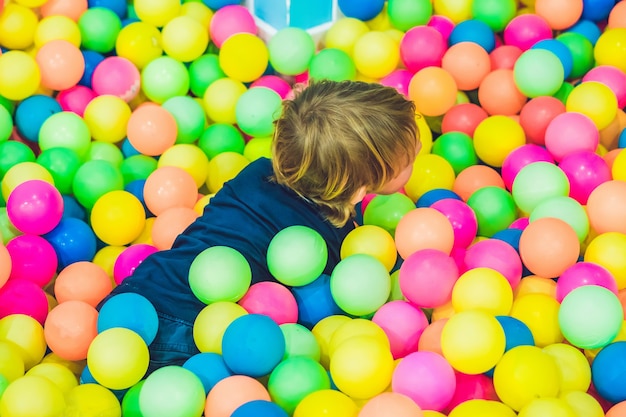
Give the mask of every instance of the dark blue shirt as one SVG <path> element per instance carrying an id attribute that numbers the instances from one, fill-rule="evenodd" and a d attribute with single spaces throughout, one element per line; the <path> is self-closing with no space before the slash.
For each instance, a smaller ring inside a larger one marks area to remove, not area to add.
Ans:
<path id="1" fill-rule="evenodd" d="M 250 163 L 236 178 L 225 183 L 222 189 L 212 197 L 203 214 L 176 239 L 171 249 L 158 252 L 148 257 L 137 267 L 132 276 L 125 279 L 112 293 L 131 292 L 139 293 L 152 302 L 157 311 L 179 318 L 192 323 L 205 305 L 194 296 L 188 284 L 188 275 L 191 263 L 199 253 L 211 246 L 228 246 L 237 250 L 248 260 L 252 271 L 252 282 L 275 280 L 269 272 L 266 261 L 267 248 L 272 238 L 281 230 L 289 226 L 302 225 L 316 230 L 326 241 L 329 253 L 328 260 L 324 273 L 329 274 L 340 260 L 340 250 L 343 239 L 354 227 L 352 222 L 341 228 L 336 227 L 322 217 L 316 206 L 289 189 L 271 180 L 273 173 L 271 161 L 265 157 Z"/>

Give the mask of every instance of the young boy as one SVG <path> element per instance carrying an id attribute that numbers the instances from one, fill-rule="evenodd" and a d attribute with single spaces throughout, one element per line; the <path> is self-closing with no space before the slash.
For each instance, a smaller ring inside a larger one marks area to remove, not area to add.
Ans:
<path id="1" fill-rule="evenodd" d="M 420 147 L 416 125 L 414 104 L 392 88 L 372 83 L 319 81 L 313 83 L 293 98 L 284 102 L 282 113 L 276 122 L 271 161 L 264 158 L 252 162 L 234 179 L 226 183 L 205 208 L 204 213 L 177 238 L 171 249 L 155 253 L 143 261 L 112 293 L 135 292 L 144 296 L 153 304 L 159 315 L 159 329 L 156 337 L 149 347 L 151 360 L 148 372 L 167 365 L 181 365 L 198 351 L 193 339 L 193 324 L 198 314 L 205 306 L 190 290 L 188 276 L 190 266 L 199 253 L 211 246 L 229 246 L 239 251 L 249 262 L 252 272 L 252 283 L 273 280 L 266 263 L 267 248 L 274 235 L 288 226 L 303 225 L 316 230 L 326 241 L 329 253 L 325 273 L 329 275 L 340 260 L 340 249 L 343 239 L 354 227 L 355 205 L 368 193 L 390 194 L 399 191 L 410 177 L 414 159 Z"/>

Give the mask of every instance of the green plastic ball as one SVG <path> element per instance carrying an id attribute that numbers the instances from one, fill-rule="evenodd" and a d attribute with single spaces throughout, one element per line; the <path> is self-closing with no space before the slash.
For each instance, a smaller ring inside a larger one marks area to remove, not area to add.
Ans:
<path id="1" fill-rule="evenodd" d="M 517 216 L 515 203 L 511 195 L 505 189 L 495 186 L 488 186 L 479 189 L 472 194 L 467 202 L 468 206 L 475 212 L 478 224 L 478 230 L 477 235 L 485 237 L 491 237 L 496 233 L 507 228 L 515 220 Z"/>
<path id="2" fill-rule="evenodd" d="M 176 144 L 191 144 L 197 141 L 204 131 L 207 120 L 205 111 L 201 104 L 190 96 L 175 96 L 165 101 L 161 106 L 173 115 L 177 125 L 177 133 Z"/>
<path id="3" fill-rule="evenodd" d="M 230 124 L 224 123 L 215 123 L 208 126 L 201 135 L 198 141 L 198 146 L 207 156 L 210 159 L 223 152 L 234 152 L 243 154 L 246 143 L 241 132 L 237 128 Z"/>
<path id="4" fill-rule="evenodd" d="M 285 27 L 272 36 L 268 43 L 269 57 L 269 61 L 273 68 L 278 72 L 287 75 L 297 75 L 305 72 L 307 69 L 311 60 L 315 53 L 315 43 L 312 37 L 306 30 L 296 27 Z"/>
<path id="5" fill-rule="evenodd" d="M 282 103 L 282 99 L 278 93 L 271 89 L 263 87 L 255 87 L 247 90 L 238 99 L 235 110 L 236 119 L 238 127 L 245 133 L 254 137 L 260 137 L 272 135 L 274 131 L 274 122 L 280 115 L 280 111 Z"/>
<path id="6" fill-rule="evenodd" d="M 471 137 L 463 132 L 452 131 L 443 134 L 434 141 L 432 149 L 432 153 L 440 156 L 447 160 L 453 169 L 456 176 L 465 169 L 478 163 L 478 158 L 474 149 L 473 141 Z"/>
<path id="7" fill-rule="evenodd" d="M 404 215 L 415 208 L 415 204 L 407 195 L 400 193 L 396 193 L 388 195 L 377 195 L 370 200 L 363 214 L 363 224 L 379 226 L 387 231 L 393 236 L 395 236 L 395 231 L 399 221 Z"/>
<path id="8" fill-rule="evenodd" d="M 72 149 L 77 155 L 81 161 L 84 161 L 91 145 L 91 133 L 85 121 L 75 113 L 67 111 L 63 111 L 54 114 L 47 118 L 40 128 L 38 139 L 39 146 L 42 152 L 51 148 L 60 147 Z"/>
<path id="9" fill-rule="evenodd" d="M 35 162 L 36 158 L 32 149 L 27 145 L 21 142 L 11 140 L 3 142 L 0 142 L 0 180 L 12 166 L 22 162 Z"/>
<path id="10" fill-rule="evenodd" d="M 213 81 L 226 76 L 219 64 L 219 59 L 217 54 L 205 54 L 193 61 L 189 66 L 190 88 L 191 92 L 197 97 L 203 97 L 207 88 Z"/>
<path id="11" fill-rule="evenodd" d="M 98 199 L 103 195 L 110 191 L 123 190 L 124 186 L 124 181 L 120 170 L 108 161 L 104 160 L 92 160 L 83 163 L 76 172 L 72 186 L 73 193 L 79 203 L 88 210 L 91 210 Z"/>
<path id="12" fill-rule="evenodd" d="M 78 22 L 78 26 L 81 36 L 81 47 L 90 50 L 101 53 L 108 53 L 114 50 L 117 38 L 122 26 L 120 17 L 114 11 L 109 8 L 103 7 L 90 7 L 80 15 Z"/>
<path id="13" fill-rule="evenodd" d="M 92 160 L 99 159 L 106 160 L 116 167 L 120 167 L 124 159 L 124 155 L 119 147 L 112 143 L 100 141 L 93 141 L 86 156 L 86 160 Z"/>
<path id="14" fill-rule="evenodd" d="M 202 381 L 191 371 L 181 366 L 169 365 L 158 369 L 147 377 L 139 393 L 139 407 L 143 416 L 158 417 L 185 416 L 196 416 L 201 415 L 204 408 L 206 397 Z"/>
<path id="15" fill-rule="evenodd" d="M 120 166 L 120 171 L 122 174 L 125 185 L 135 180 L 144 180 L 158 167 L 158 161 L 154 157 L 140 154 L 130 156 L 124 159 Z"/>
<path id="16" fill-rule="evenodd" d="M 350 56 L 342 50 L 333 48 L 326 48 L 319 51 L 311 60 L 309 67 L 309 77 L 314 80 L 327 79 L 333 81 L 355 80 L 356 75 L 356 65 Z"/>
<path id="17" fill-rule="evenodd" d="M 517 87 L 525 96 L 532 98 L 542 96 L 555 94 L 560 88 L 564 80 L 564 71 L 563 66 L 559 58 L 553 52 L 542 48 L 526 50 L 516 61 L 513 70 L 514 80 Z"/>
<path id="18" fill-rule="evenodd" d="M 188 70 L 184 64 L 168 56 L 161 56 L 148 63 L 143 69 L 141 73 L 141 81 L 142 89 L 148 99 L 156 103 L 161 104 L 170 98 L 177 96 L 185 96 L 188 92 L 190 85 L 190 78 Z"/>
<path id="19" fill-rule="evenodd" d="M 390 21 L 394 27 L 402 31 L 407 31 L 413 27 L 427 24 L 432 16 L 433 12 L 433 6 L 431 0 L 389 0 L 388 3 L 387 11 Z"/>
<path id="20" fill-rule="evenodd" d="M 517 9 L 517 2 L 514 0 L 472 0 L 472 11 L 473 19 L 481 21 L 485 23 L 495 32 L 501 32 L 516 15 Z"/>
<path id="21" fill-rule="evenodd" d="M 556 40 L 561 41 L 571 52 L 573 60 L 573 66 L 569 78 L 574 80 L 583 76 L 595 65 L 594 54 L 594 49 L 593 45 L 584 35 L 574 32 L 565 32 L 556 36 Z"/>
<path id="22" fill-rule="evenodd" d="M 523 212 L 529 214 L 541 203 L 552 197 L 563 196 L 568 196 L 570 188 L 569 180 L 563 171 L 556 165 L 549 162 L 540 161 L 531 163 L 525 166 L 519 171 L 514 180 L 511 193 L 515 203 Z"/>
<path id="23" fill-rule="evenodd" d="M 67 148 L 58 147 L 48 149 L 41 152 L 37 158 L 36 162 L 46 168 L 53 177 L 55 186 L 61 194 L 71 194 L 73 181 L 77 171 L 81 165 L 81 161 L 75 152 L 71 149 Z"/>

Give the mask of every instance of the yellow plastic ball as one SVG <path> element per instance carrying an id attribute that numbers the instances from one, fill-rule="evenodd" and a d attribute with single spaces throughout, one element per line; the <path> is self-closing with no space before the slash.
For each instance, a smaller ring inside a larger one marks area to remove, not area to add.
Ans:
<path id="1" fill-rule="evenodd" d="M 444 158 L 435 154 L 419 154 L 414 161 L 413 171 L 407 183 L 404 188 L 406 193 L 413 201 L 417 201 L 422 195 L 431 190 L 436 189 L 452 189 L 456 177 L 452 165 Z"/>
<path id="2" fill-rule="evenodd" d="M 255 137 L 250 139 L 245 145 L 244 149 L 243 154 L 249 161 L 253 161 L 259 158 L 264 157 L 269 159 L 272 155 L 272 136 L 268 137 Z"/>
<path id="3" fill-rule="evenodd" d="M 136 244 L 143 243 L 153 245 L 154 243 L 152 239 L 152 230 L 156 217 L 150 217 L 146 219 L 144 228 L 140 234 L 131 244 Z"/>
<path id="4" fill-rule="evenodd" d="M 207 48 L 209 41 L 209 33 L 206 27 L 202 25 L 199 21 L 189 16 L 177 16 L 169 21 L 162 29 L 162 44 L 165 53 L 176 60 L 183 62 L 190 62 L 201 56 Z"/>
<path id="5" fill-rule="evenodd" d="M 66 415 L 74 415 L 84 417 L 121 417 L 121 406 L 120 402 L 112 391 L 98 384 L 92 383 L 77 385 L 66 395 Z"/>
<path id="6" fill-rule="evenodd" d="M 609 232 L 598 235 L 590 241 L 584 255 L 584 261 L 596 263 L 604 267 L 610 271 L 615 279 L 619 290 L 626 288 L 626 257 L 623 256 L 626 250 L 626 235 L 616 232 Z"/>
<path id="7" fill-rule="evenodd" d="M 340 391 L 327 389 L 312 392 L 306 396 L 299 402 L 294 411 L 293 417 L 356 417 L 358 413 L 358 408 L 354 401 L 348 396 Z"/>
<path id="8" fill-rule="evenodd" d="M 566 111 L 582 113 L 591 119 L 599 130 L 601 130 L 608 126 L 615 118 L 617 114 L 617 99 L 614 92 L 605 84 L 597 81 L 587 81 L 576 86 L 569 95 L 566 102 Z"/>
<path id="9" fill-rule="evenodd" d="M 355 336 L 343 342 L 332 354 L 330 358 L 330 374 L 333 381 L 340 391 L 351 397 L 361 399 L 368 399 L 383 392 L 390 385 L 394 367 L 394 361 L 388 346 L 382 343 L 376 338 L 369 336 Z"/>
<path id="10" fill-rule="evenodd" d="M 25 375 L 25 367 L 20 348 L 17 345 L 10 341 L 0 341 L 0 375 L 7 379 L 9 383 Z"/>
<path id="11" fill-rule="evenodd" d="M 23 376 L 10 384 L 6 389 L 0 399 L 0 414 L 4 417 L 23 417 L 27 416 L 48 417 L 56 417 L 62 415 L 66 404 L 63 394 L 59 388 L 47 378 L 39 376 Z"/>
<path id="12" fill-rule="evenodd" d="M 152 60 L 159 57 L 163 54 L 162 39 L 162 35 L 158 28 L 151 24 L 143 21 L 137 21 L 123 27 L 120 31 L 116 39 L 116 52 L 118 56 L 125 58 L 132 62 L 137 68 L 141 70 Z"/>
<path id="13" fill-rule="evenodd" d="M 455 23 L 459 23 L 465 20 L 468 20 L 472 18 L 472 0 L 434 0 L 433 5 L 433 14 L 442 15 L 447 17 Z"/>
<path id="14" fill-rule="evenodd" d="M 44 181 L 54 185 L 54 179 L 48 170 L 44 167 L 35 162 L 30 162 L 21 162 L 12 166 L 5 174 L 0 184 L 1 184 L 2 195 L 5 201 L 6 201 L 11 191 L 23 182 L 36 179 Z"/>
<path id="15" fill-rule="evenodd" d="M 375 79 L 383 78 L 397 68 L 400 61 L 400 55 L 397 43 L 389 34 L 379 31 L 370 31 L 360 36 L 355 42 L 352 55 L 357 71 L 366 76 Z"/>
<path id="16" fill-rule="evenodd" d="M 214 14 L 212 10 L 203 3 L 196 1 L 191 2 L 186 2 L 181 5 L 180 16 L 187 16 L 191 17 L 201 23 L 204 28 L 208 29 L 210 25 L 210 22 Z"/>
<path id="17" fill-rule="evenodd" d="M 78 385 L 78 379 L 70 369 L 58 363 L 39 363 L 26 372 L 25 376 L 40 376 L 46 378 L 55 384 L 61 391 L 65 396 L 74 388 Z"/>
<path id="18" fill-rule="evenodd" d="M 34 44 L 37 49 L 51 40 L 63 39 L 73 44 L 77 47 L 80 47 L 82 37 L 77 23 L 69 17 L 62 15 L 53 15 L 42 18 L 39 22 L 34 33 Z"/>
<path id="19" fill-rule="evenodd" d="M 80 377 L 81 374 L 86 364 L 86 360 L 71 361 L 60 357 L 54 352 L 49 352 L 51 353 L 46 354 L 40 363 L 50 363 L 59 364 L 69 369 L 75 376 Z"/>
<path id="20" fill-rule="evenodd" d="M 127 328 L 118 327 L 104 330 L 94 338 L 89 348 L 87 358 L 87 364 L 92 375 L 98 383 L 110 389 L 119 390 L 129 388 L 141 380 L 147 371 L 149 360 L 148 346 L 139 334 Z"/>
<path id="21" fill-rule="evenodd" d="M 448 415 L 448 417 L 474 417 L 478 416 L 485 417 L 515 417 L 517 414 L 508 406 L 498 401 L 479 399 L 471 399 L 458 404 Z"/>
<path id="22" fill-rule="evenodd" d="M 210 203 L 210 199 L 216 194 L 208 194 L 203 196 L 198 200 L 194 206 L 194 211 L 196 211 L 197 212 L 199 216 L 203 215 L 205 207 Z"/>
<path id="23" fill-rule="evenodd" d="M 543 416 L 558 417 L 577 417 L 575 411 L 563 400 L 559 398 L 536 398 L 531 401 L 519 412 L 518 417 L 539 417 Z"/>
<path id="24" fill-rule="evenodd" d="M 259 78 L 265 71 L 269 62 L 269 52 L 267 46 L 263 40 L 257 36 L 251 33 L 241 32 L 232 35 L 225 40 L 222 45 L 219 52 L 219 64 L 226 75 L 231 78 L 243 82 L 251 82 Z"/>
<path id="25" fill-rule="evenodd" d="M 332 48 L 342 50 L 351 56 L 353 52 L 354 46 L 358 39 L 370 30 L 365 22 L 355 18 L 344 17 L 339 19 L 334 22 L 324 36 L 324 44 L 326 48 Z"/>
<path id="26" fill-rule="evenodd" d="M 208 172 L 206 182 L 207 187 L 211 193 L 215 193 L 220 190 L 225 182 L 233 178 L 244 168 L 249 164 L 249 161 L 241 154 L 234 152 L 222 152 L 211 159 L 208 165 Z"/>
<path id="27" fill-rule="evenodd" d="M 382 328 L 370 320 L 358 318 L 352 319 L 344 323 L 337 328 L 330 339 L 328 347 L 329 351 L 329 356 L 332 360 L 335 351 L 344 343 L 354 337 L 365 336 L 371 337 L 375 339 L 380 343 L 390 348 L 390 343 L 386 334 Z"/>
<path id="28" fill-rule="evenodd" d="M 22 100 L 34 94 L 38 89 L 41 79 L 41 73 L 37 63 L 33 57 L 25 52 L 17 50 L 11 50 L 0 55 L 0 95 L 10 100 Z"/>
<path id="29" fill-rule="evenodd" d="M 480 122 L 476 128 L 473 137 L 475 150 L 478 157 L 487 164 L 493 167 L 501 167 L 505 158 L 515 149 L 525 144 L 526 140 L 524 130 L 518 122 L 507 116 L 501 115 L 495 115 L 488 117 Z"/>
<path id="30" fill-rule="evenodd" d="M 138 237 L 144 228 L 146 217 L 145 210 L 141 202 L 136 196 L 129 192 L 121 190 L 114 190 L 102 195 L 95 203 L 92 209 L 90 217 L 93 230 L 100 240 L 109 245 L 121 246 L 129 244 Z"/>
<path id="31" fill-rule="evenodd" d="M 506 352 L 496 366 L 494 370 L 493 380 L 496 393 L 503 403 L 518 411 L 535 398 L 548 397 L 556 397 L 560 389 L 560 376 L 558 367 L 553 357 L 542 351 L 539 347 L 522 345 L 513 348 Z"/>
<path id="32" fill-rule="evenodd" d="M 393 26 L 390 21 L 388 11 L 387 12 L 388 6 L 385 1 L 384 7 L 378 15 L 372 19 L 366 22 L 367 26 L 372 30 L 379 30 L 384 31 L 393 28 Z"/>
<path id="33" fill-rule="evenodd" d="M 563 343 L 557 343 L 543 347 L 543 351 L 553 357 L 558 367 L 561 383 L 561 392 L 574 391 L 581 391 L 586 392 L 590 386 L 591 380 L 591 367 L 585 355 L 578 349 L 571 345 Z"/>
<path id="34" fill-rule="evenodd" d="M 518 319 L 527 325 L 533 336 L 535 343 L 538 347 L 544 347 L 554 343 L 561 343 L 564 339 L 558 321 L 558 312 L 560 304 L 553 298 L 548 295 L 540 293 L 532 293 L 517 298 L 513 303 L 510 316 Z"/>
<path id="35" fill-rule="evenodd" d="M 621 70 L 622 72 L 626 72 L 626 42 L 623 41 L 626 39 L 626 28 L 613 28 L 604 31 L 598 39 L 594 47 L 594 56 L 596 65 L 608 65 L 613 66 Z"/>
<path id="36" fill-rule="evenodd" d="M 244 315 L 248 314 L 244 308 L 235 302 L 225 301 L 218 301 L 210 304 L 203 308 L 198 315 L 194 323 L 193 331 L 193 335 L 196 345 L 201 352 L 208 352 L 222 354 L 222 338 L 227 327 L 236 319 Z"/>
<path id="37" fill-rule="evenodd" d="M 452 304 L 455 311 L 458 312 L 476 309 L 482 310 L 493 315 L 508 315 L 513 303 L 513 291 L 509 283 L 502 273 L 491 268 L 481 267 L 471 269 L 463 273 L 458 279 L 453 287 L 452 296 Z"/>
<path id="38" fill-rule="evenodd" d="M 330 361 L 329 352 L 330 341 L 335 331 L 342 325 L 351 320 L 348 316 L 342 315 L 332 315 L 324 318 L 317 322 L 311 330 L 317 341 L 320 348 L 321 355 L 320 356 L 320 363 L 327 369 Z"/>
<path id="39" fill-rule="evenodd" d="M 25 315 L 15 314 L 17 315 L 10 315 L 0 319 L 0 341 L 6 341 L 11 342 L 18 346 L 24 363 L 25 370 L 28 370 L 37 364 L 40 363 L 44 356 L 47 348 L 42 325 L 32 317 Z"/>
<path id="40" fill-rule="evenodd" d="M 168 166 L 176 166 L 188 172 L 194 179 L 197 187 L 200 188 L 205 182 L 207 177 L 209 160 L 205 153 L 198 146 L 190 144 L 175 144 L 166 150 L 159 158 L 157 167 Z"/>
<path id="41" fill-rule="evenodd" d="M 454 369 L 460 372 L 470 374 L 479 374 L 489 370 L 498 363 L 505 350 L 505 335 L 502 327 L 493 315 L 479 310 L 469 310 L 453 314 L 444 325 L 441 336 L 441 347 L 443 355 Z"/>
<path id="42" fill-rule="evenodd" d="M 363 225 L 351 231 L 343 240 L 340 253 L 341 260 L 351 255 L 359 253 L 371 255 L 377 259 L 390 271 L 396 263 L 397 257 L 397 251 L 395 246 L 395 242 L 391 234 L 383 228 L 375 225 Z"/>
<path id="43" fill-rule="evenodd" d="M 92 261 L 94 263 L 98 265 L 104 269 L 109 276 L 113 282 L 113 271 L 115 262 L 117 258 L 126 248 L 125 246 L 104 246 L 96 252 Z"/>
<path id="44" fill-rule="evenodd" d="M 552 298 L 556 298 L 556 281 L 552 279 L 530 275 L 521 280 L 514 292 L 514 298 L 516 299 L 530 293 L 540 293 L 548 295 Z"/>
<path id="45" fill-rule="evenodd" d="M 130 106 L 122 98 L 111 95 L 101 95 L 91 100 L 85 109 L 83 118 L 88 126 L 94 140 L 110 143 L 117 143 L 123 140 L 126 136 L 126 128 L 132 112 Z"/>
<path id="46" fill-rule="evenodd" d="M 135 12 L 140 20 L 151 24 L 157 27 L 163 27 L 172 19 L 180 14 L 181 2 L 178 0 L 134 0 L 134 6 Z"/>
<path id="47" fill-rule="evenodd" d="M 445 414 L 436 411 L 430 410 L 423 410 L 423 417 L 446 417 Z"/>
<path id="48" fill-rule="evenodd" d="M 33 10 L 23 5 L 13 3 L 9 3 L 5 7 L 3 11 L 0 15 L 0 45 L 8 49 L 25 49 L 30 47 L 34 42 L 35 29 L 38 23 L 38 18 Z"/>
<path id="49" fill-rule="evenodd" d="M 431 129 L 425 117 L 417 112 L 416 119 L 421 147 L 418 155 L 430 154 L 433 144 L 433 134 Z"/>
<path id="50" fill-rule="evenodd" d="M 208 86 L 203 97 L 203 102 L 205 110 L 209 119 L 216 123 L 236 124 L 237 120 L 235 111 L 237 102 L 239 98 L 247 89 L 243 82 L 230 78 L 222 78 L 215 81 Z"/>
<path id="51" fill-rule="evenodd" d="M 574 410 L 576 417 L 604 417 L 605 415 L 603 408 L 595 398 L 586 392 L 582 391 L 567 391 L 560 394 L 559 399 L 566 403 L 570 407 Z"/>

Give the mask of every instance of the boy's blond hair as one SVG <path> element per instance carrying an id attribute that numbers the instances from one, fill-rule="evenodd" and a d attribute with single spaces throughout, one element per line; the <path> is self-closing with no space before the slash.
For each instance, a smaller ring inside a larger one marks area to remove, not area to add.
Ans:
<path id="1" fill-rule="evenodd" d="M 419 148 L 419 142 L 414 103 L 408 100 L 393 88 L 374 83 L 351 81 L 338 82 L 323 80 L 313 82 L 292 99 L 284 102 L 281 115 L 276 122 L 272 151 L 272 159 L 276 181 L 292 189 L 297 193 L 317 204 L 326 218 L 335 226 L 343 226 L 354 214 L 353 198 L 364 187 L 369 192 L 375 192 L 396 176 L 413 161 Z"/>

